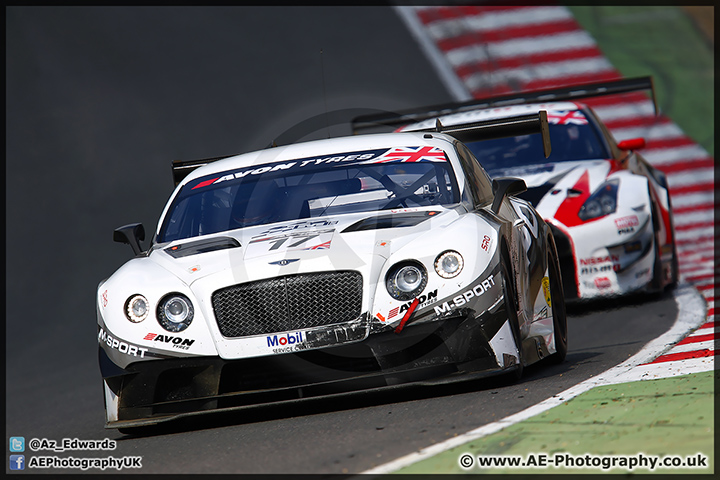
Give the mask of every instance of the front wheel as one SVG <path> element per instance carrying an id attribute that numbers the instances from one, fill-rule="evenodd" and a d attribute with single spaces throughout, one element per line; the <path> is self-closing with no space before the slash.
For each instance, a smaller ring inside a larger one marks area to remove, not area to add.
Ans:
<path id="1" fill-rule="evenodd" d="M 548 261 L 549 291 L 550 305 L 553 317 L 553 333 L 556 352 L 547 358 L 549 362 L 559 364 L 566 358 L 568 346 L 567 333 L 567 321 L 566 310 L 562 288 L 562 281 L 558 262 L 557 253 L 553 242 L 549 242 L 547 257 Z"/>
<path id="2" fill-rule="evenodd" d="M 653 247 L 654 251 L 653 270 L 653 275 L 650 284 L 650 288 L 652 292 L 662 292 L 664 280 L 664 273 L 661 256 L 661 244 L 659 226 L 661 218 L 658 214 L 656 209 L 653 204 L 651 212 L 653 228 Z"/>
<path id="3" fill-rule="evenodd" d="M 671 275 L 671 280 L 668 286 L 671 289 L 676 287 L 678 282 L 679 276 L 679 263 L 677 249 L 677 239 L 675 234 L 674 225 L 674 220 L 672 211 L 672 207 L 669 195 L 668 197 L 668 208 L 670 219 L 670 227 L 672 230 L 672 239 L 673 243 L 672 252 Z"/>
<path id="4" fill-rule="evenodd" d="M 521 379 L 523 372 L 523 362 L 522 341 L 520 332 L 519 323 L 515 301 L 514 290 L 511 285 L 511 277 L 509 273 L 508 260 L 507 255 L 502 255 L 502 275 L 504 303 L 508 321 L 510 325 L 515 343 L 518 350 L 518 363 L 513 373 L 509 374 L 512 379 L 517 380 Z"/>

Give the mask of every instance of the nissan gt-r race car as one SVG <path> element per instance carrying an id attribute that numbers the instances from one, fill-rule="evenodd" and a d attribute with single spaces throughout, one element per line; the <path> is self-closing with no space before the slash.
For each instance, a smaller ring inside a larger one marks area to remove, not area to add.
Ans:
<path id="1" fill-rule="evenodd" d="M 628 139 L 618 143 L 592 109 L 576 99 L 648 89 L 654 92 L 650 76 L 476 100 L 459 104 L 431 107 L 395 116 L 385 115 L 356 119 L 355 132 L 375 123 L 401 127 L 396 131 L 420 131 L 436 129 L 436 123 L 453 128 L 518 115 L 546 110 L 553 153 L 546 159 L 540 154 L 538 135 L 525 135 L 466 143 L 490 176 L 514 175 L 525 180 L 528 188 L 520 197 L 530 201 L 552 229 L 560 258 L 565 299 L 587 298 L 624 294 L 639 290 L 657 292 L 677 282 L 678 274 L 676 247 L 669 191 L 665 174 L 652 166 L 635 150 L 645 146 L 643 138 Z"/>
<path id="2" fill-rule="evenodd" d="M 189 415 L 411 383 L 435 383 L 495 374 L 521 375 L 522 367 L 543 359 L 562 361 L 567 351 L 566 316 L 557 254 L 549 228 L 529 203 L 513 196 L 525 190 L 522 179 L 507 178 L 491 180 L 471 153 L 452 133 L 396 133 L 328 139 L 272 148 L 211 161 L 174 162 L 177 185 L 162 214 L 148 250 L 143 250 L 144 228 L 138 223 L 116 229 L 114 239 L 131 245 L 136 255 L 98 286 L 97 293 L 99 360 L 104 386 L 107 428 L 128 429 Z M 514 119 L 522 130 L 548 133 L 543 113 Z M 504 119 L 476 130 L 491 138 L 498 128 L 508 133 Z"/>

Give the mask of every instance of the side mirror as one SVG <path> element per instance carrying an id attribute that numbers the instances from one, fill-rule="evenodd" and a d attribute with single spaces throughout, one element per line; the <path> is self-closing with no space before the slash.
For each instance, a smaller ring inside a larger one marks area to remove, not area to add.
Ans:
<path id="1" fill-rule="evenodd" d="M 631 139 L 623 140 L 616 145 L 619 149 L 624 151 L 641 149 L 645 147 L 646 143 L 644 138 L 635 138 Z"/>
<path id="2" fill-rule="evenodd" d="M 493 179 L 493 185 L 494 199 L 491 208 L 494 214 L 498 214 L 503 198 L 508 195 L 516 195 L 525 192 L 527 189 L 526 183 L 523 179 L 512 177 L 500 177 L 502 178 Z"/>
<path id="3" fill-rule="evenodd" d="M 121 243 L 130 244 L 135 255 L 140 255 L 143 251 L 139 243 L 145 239 L 145 231 L 143 225 L 140 223 L 133 223 L 115 229 L 113 235 L 113 241 Z"/>

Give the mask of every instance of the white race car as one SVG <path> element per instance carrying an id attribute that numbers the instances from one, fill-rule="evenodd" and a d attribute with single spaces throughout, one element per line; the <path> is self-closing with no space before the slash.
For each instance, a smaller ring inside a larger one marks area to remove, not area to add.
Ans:
<path id="1" fill-rule="evenodd" d="M 678 263 L 669 191 L 665 174 L 652 166 L 636 151 L 645 145 L 644 138 L 629 139 L 618 143 L 590 107 L 576 101 L 577 99 L 653 88 L 650 77 L 644 77 L 510 95 L 444 106 L 426 107 L 405 115 L 356 118 L 358 125 L 380 121 L 388 125 L 403 124 L 397 131 L 435 131 L 438 120 L 442 126 L 455 128 L 518 115 L 547 111 L 553 153 L 546 159 L 540 153 L 538 135 L 524 135 L 465 143 L 491 176 L 516 176 L 524 179 L 529 189 L 519 197 L 530 201 L 552 229 L 560 257 L 566 300 L 623 294 L 639 290 L 660 291 L 678 281 Z"/>
<path id="2" fill-rule="evenodd" d="M 161 216 L 149 248 L 143 251 L 144 229 L 136 223 L 115 230 L 115 240 L 132 244 L 135 256 L 99 285 L 97 292 L 98 339 L 105 396 L 106 428 L 130 429 L 188 415 L 409 383 L 441 382 L 500 373 L 520 375 L 524 366 L 545 358 L 562 362 L 567 350 L 566 317 L 557 255 L 551 231 L 529 203 L 512 196 L 525 190 L 523 180 L 510 178 L 491 180 L 469 150 L 450 133 L 396 133 L 330 139 L 277 147 L 212 161 L 175 162 L 174 171 L 179 182 Z M 544 115 L 535 114 L 518 120 L 525 130 L 542 131 Z M 508 127 L 504 120 L 476 129 L 485 137 Z"/>

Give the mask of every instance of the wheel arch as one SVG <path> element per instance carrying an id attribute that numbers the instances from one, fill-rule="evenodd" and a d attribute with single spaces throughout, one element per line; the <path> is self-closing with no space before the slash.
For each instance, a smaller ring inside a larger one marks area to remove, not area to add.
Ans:
<path id="1" fill-rule="evenodd" d="M 508 269 L 508 274 L 510 278 L 509 286 L 511 291 L 513 303 L 516 311 L 519 305 L 517 282 L 516 271 L 512 259 L 510 248 L 508 244 L 508 240 L 505 235 L 502 235 L 500 242 L 500 261 L 506 265 Z"/>

